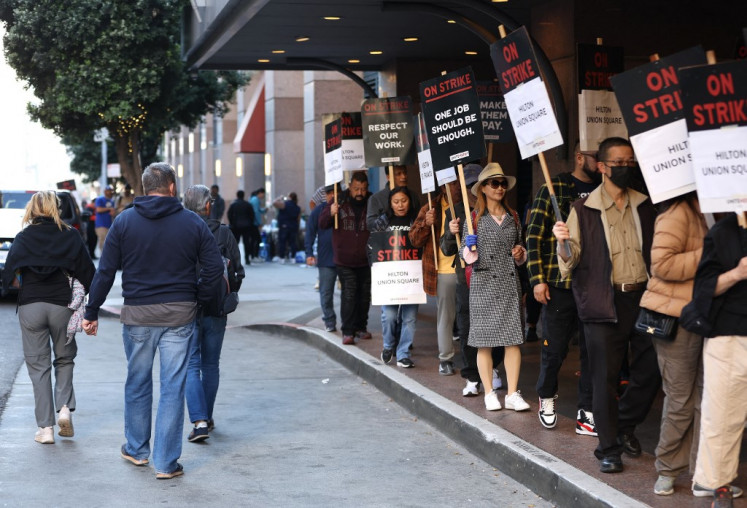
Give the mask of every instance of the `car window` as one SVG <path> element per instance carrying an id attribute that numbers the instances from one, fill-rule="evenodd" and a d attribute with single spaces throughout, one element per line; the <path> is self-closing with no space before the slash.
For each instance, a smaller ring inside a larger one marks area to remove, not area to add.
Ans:
<path id="1" fill-rule="evenodd" d="M 24 209 L 34 193 L 18 192 L 0 192 L 0 208 L 17 209 Z"/>

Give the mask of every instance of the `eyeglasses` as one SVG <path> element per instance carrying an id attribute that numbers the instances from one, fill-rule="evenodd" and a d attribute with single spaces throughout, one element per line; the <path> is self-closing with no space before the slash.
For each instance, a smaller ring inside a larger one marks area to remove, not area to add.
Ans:
<path id="1" fill-rule="evenodd" d="M 613 160 L 601 161 L 610 167 L 619 166 L 623 166 L 634 167 L 638 165 L 638 163 L 635 159 L 629 160 L 617 159 L 619 160 Z"/>
<path id="2" fill-rule="evenodd" d="M 492 180 L 487 180 L 483 182 L 483 186 L 489 185 L 492 189 L 496 189 L 500 187 L 504 189 L 508 189 L 508 181 L 504 179 L 490 179 Z"/>

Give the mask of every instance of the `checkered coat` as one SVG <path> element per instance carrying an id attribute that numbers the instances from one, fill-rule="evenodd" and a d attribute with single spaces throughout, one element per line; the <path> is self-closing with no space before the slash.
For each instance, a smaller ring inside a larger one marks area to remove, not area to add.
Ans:
<path id="1" fill-rule="evenodd" d="M 481 216 L 477 223 L 477 246 L 478 260 L 474 263 L 470 283 L 469 305 L 470 309 L 470 329 L 467 343 L 475 348 L 518 345 L 524 343 L 521 315 L 521 288 L 518 270 L 511 253 L 513 247 L 521 241 L 521 226 L 517 224 L 512 214 L 508 213 L 500 225 L 488 214 Z M 464 224 L 459 256 L 463 256 L 468 224 Z"/>

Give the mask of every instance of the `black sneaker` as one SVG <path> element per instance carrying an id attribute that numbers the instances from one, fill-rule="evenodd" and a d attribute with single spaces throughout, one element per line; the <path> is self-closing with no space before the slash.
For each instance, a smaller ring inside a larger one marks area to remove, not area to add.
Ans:
<path id="1" fill-rule="evenodd" d="M 439 374 L 445 376 L 450 376 L 455 374 L 455 370 L 452 361 L 441 361 L 439 367 Z"/>
<path id="2" fill-rule="evenodd" d="M 404 358 L 397 360 L 397 366 L 404 368 L 410 368 L 414 367 L 414 364 L 410 358 Z"/>
<path id="3" fill-rule="evenodd" d="M 381 359 L 385 364 L 389 364 L 392 359 L 393 355 L 393 351 L 390 349 L 383 349 L 381 353 Z"/>
<path id="4" fill-rule="evenodd" d="M 197 442 L 205 440 L 209 438 L 209 431 L 207 426 L 203 427 L 195 427 L 191 432 L 188 437 L 188 442 Z"/>

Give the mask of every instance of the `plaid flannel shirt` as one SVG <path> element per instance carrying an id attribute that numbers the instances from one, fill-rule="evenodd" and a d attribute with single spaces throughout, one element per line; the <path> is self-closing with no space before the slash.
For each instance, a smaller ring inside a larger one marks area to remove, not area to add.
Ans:
<path id="1" fill-rule="evenodd" d="M 546 185 L 542 185 L 538 191 L 533 203 L 529 222 L 527 229 L 527 248 L 528 258 L 527 267 L 532 287 L 541 283 L 546 283 L 555 287 L 565 289 L 571 289 L 571 278 L 563 279 L 558 266 L 556 249 L 557 241 L 552 232 L 556 220 L 550 196 Z M 571 205 L 577 198 L 577 192 L 570 173 L 565 173 L 552 178 L 552 182 L 560 210 L 563 217 L 563 221 L 567 220 Z"/>

